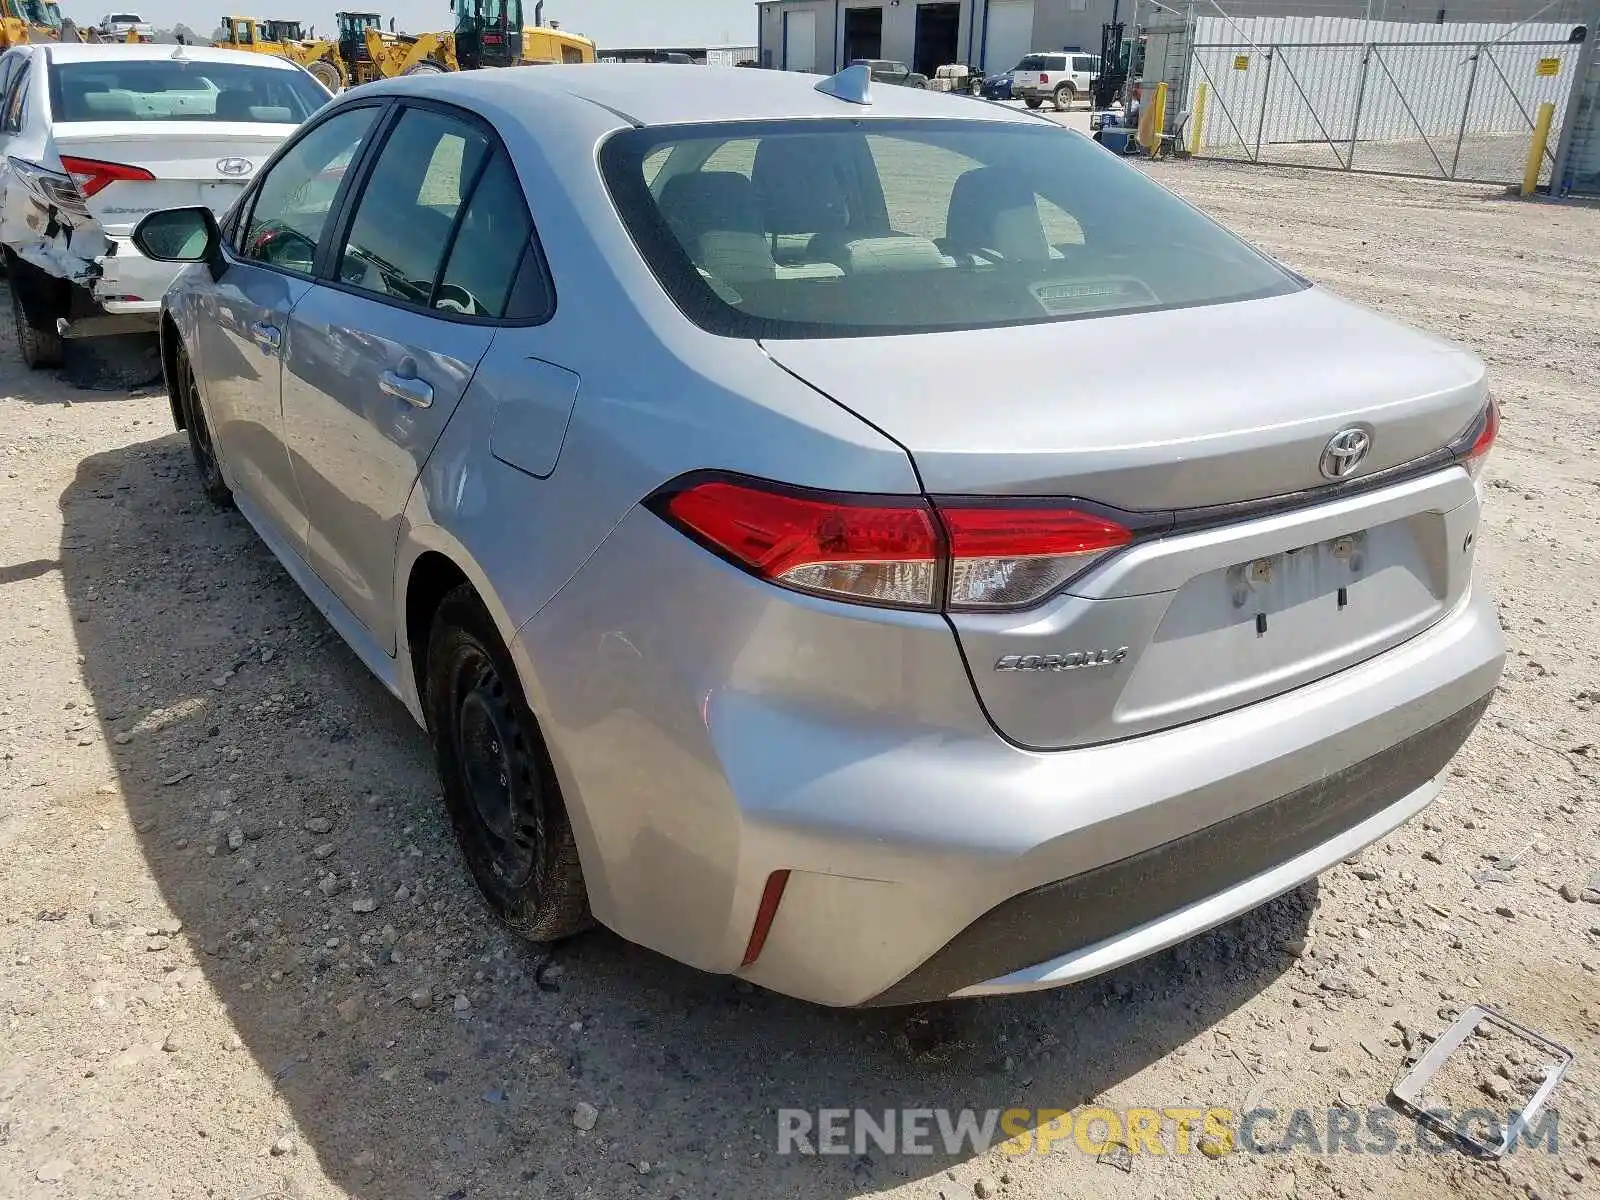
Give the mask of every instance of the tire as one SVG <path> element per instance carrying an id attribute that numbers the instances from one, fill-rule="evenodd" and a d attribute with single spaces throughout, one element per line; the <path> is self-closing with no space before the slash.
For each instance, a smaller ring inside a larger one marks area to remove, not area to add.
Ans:
<path id="1" fill-rule="evenodd" d="M 446 69 L 443 65 L 432 60 L 423 60 L 415 64 L 404 72 L 406 76 L 429 75 L 444 73 Z"/>
<path id="2" fill-rule="evenodd" d="M 307 70 L 315 79 L 331 92 L 336 94 L 341 90 L 343 82 L 339 70 L 328 60 L 324 58 L 315 61 L 308 65 Z"/>
<path id="3" fill-rule="evenodd" d="M 17 272 L 12 271 L 11 295 L 15 334 L 20 355 L 28 369 L 37 370 L 61 365 L 63 354 L 62 340 L 54 329 L 40 329 L 30 321 L 20 294 L 23 281 L 16 278 Z"/>
<path id="4" fill-rule="evenodd" d="M 514 931 L 533 941 L 549 942 L 581 932 L 593 925 L 575 839 L 547 750 L 508 653 L 484 604 L 468 584 L 447 593 L 433 620 L 427 648 L 423 702 L 447 810 L 470 873 L 495 915 Z"/>
<path id="5" fill-rule="evenodd" d="M 1067 111 L 1077 101 L 1077 91 L 1074 85 L 1069 82 L 1058 87 L 1053 94 L 1053 103 L 1056 109 L 1063 112 Z"/>
<path id="6" fill-rule="evenodd" d="M 174 385 L 178 388 L 178 402 L 182 408 L 192 455 L 203 492 L 214 505 L 224 509 L 233 507 L 232 493 L 223 476 L 215 452 L 211 432 L 204 413 L 190 361 L 184 348 L 180 344 L 175 351 Z"/>
<path id="7" fill-rule="evenodd" d="M 1035 110 L 1041 107 L 1042 98 L 1031 97 L 1024 97 L 1024 102 L 1027 108 Z"/>

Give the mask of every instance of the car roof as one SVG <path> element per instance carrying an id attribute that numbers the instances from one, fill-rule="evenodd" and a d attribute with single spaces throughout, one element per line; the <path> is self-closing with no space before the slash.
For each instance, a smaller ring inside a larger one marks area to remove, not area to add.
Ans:
<path id="1" fill-rule="evenodd" d="M 964 95 L 881 85 L 871 88 L 872 104 L 859 105 L 815 91 L 821 77 L 797 72 L 707 67 L 686 71 L 679 65 L 598 63 L 401 77 L 362 86 L 360 94 L 386 93 L 432 97 L 473 109 L 478 101 L 510 111 L 538 112 L 527 105 L 534 100 L 584 102 L 601 107 L 635 126 L 759 120 L 896 117 L 963 119 L 993 122 L 1037 122 L 1039 118 Z"/>
<path id="2" fill-rule="evenodd" d="M 181 48 L 185 59 L 192 62 L 238 62 L 275 69 L 301 70 L 294 64 L 278 56 L 209 47 L 171 45 L 150 43 L 39 43 L 38 48 L 46 53 L 51 61 L 58 63 L 118 60 L 171 60 Z"/>

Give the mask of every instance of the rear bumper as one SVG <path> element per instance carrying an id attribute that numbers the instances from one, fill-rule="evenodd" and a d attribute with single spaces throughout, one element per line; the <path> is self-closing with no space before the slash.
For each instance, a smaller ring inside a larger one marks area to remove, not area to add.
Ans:
<path id="1" fill-rule="evenodd" d="M 1410 818 L 1438 795 L 1438 776 L 1487 708 L 1487 695 L 1452 716 L 1371 757 L 1267 803 L 1145 851 L 1011 898 L 980 917 L 926 962 L 873 1000 L 881 1004 L 1036 990 L 1080 980 L 1145 955 L 1244 913 L 1312 878 Z"/>
<path id="2" fill-rule="evenodd" d="M 1405 821 L 1435 796 L 1436 776 L 1474 725 L 1500 675 L 1505 651 L 1493 602 L 1476 586 L 1432 628 L 1370 660 L 1284 694 L 1165 731 L 1072 750 L 1027 751 L 998 737 L 979 708 L 947 625 L 921 613 L 850 618 L 847 607 L 781 593 L 702 553 L 650 514 L 634 513 L 515 641 L 513 649 L 547 732 L 578 837 L 595 916 L 626 937 L 708 970 L 737 973 L 763 986 L 823 1004 L 849 1006 L 1048 987 L 1086 977 L 1196 934 L 1301 883 Z M 788 870 L 788 883 L 760 957 L 740 967 L 767 879 Z"/>
<path id="3" fill-rule="evenodd" d="M 106 312 L 118 316 L 147 318 L 149 327 L 154 329 L 159 323 L 162 297 L 184 268 L 183 264 L 157 262 L 143 257 L 127 238 L 108 237 L 116 251 L 97 257 L 96 263 L 101 273 L 92 286 L 93 296 Z"/>

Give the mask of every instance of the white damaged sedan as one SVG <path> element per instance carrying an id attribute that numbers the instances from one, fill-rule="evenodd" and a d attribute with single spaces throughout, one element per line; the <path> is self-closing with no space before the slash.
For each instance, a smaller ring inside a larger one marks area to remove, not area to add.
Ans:
<path id="1" fill-rule="evenodd" d="M 0 57 L 0 241 L 9 275 L 18 344 L 29 367 L 52 366 L 59 358 L 62 338 L 156 329 L 163 295 L 179 268 L 142 257 L 129 239 L 135 224 L 151 210 L 201 204 L 220 214 L 233 205 L 264 160 L 331 95 L 303 69 L 277 57 L 187 46 L 61 43 L 16 46 Z"/>

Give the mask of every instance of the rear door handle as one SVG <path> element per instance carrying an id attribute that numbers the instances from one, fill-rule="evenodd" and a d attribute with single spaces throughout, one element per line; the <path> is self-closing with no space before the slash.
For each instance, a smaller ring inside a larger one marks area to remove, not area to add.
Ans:
<path id="1" fill-rule="evenodd" d="M 275 326 L 259 322 L 253 324 L 250 329 L 252 340 L 264 350 L 274 353 L 281 348 L 281 331 Z"/>
<path id="2" fill-rule="evenodd" d="M 401 375 L 392 370 L 386 370 L 379 375 L 379 388 L 385 394 L 400 399 L 417 408 L 426 408 L 432 405 L 434 392 L 432 386 L 424 380 L 413 376 Z"/>

